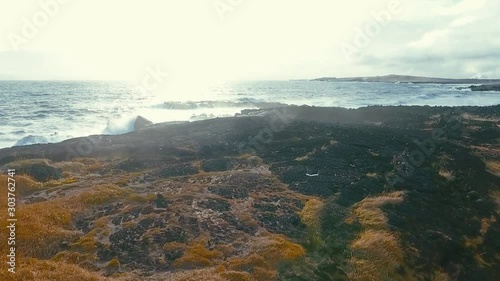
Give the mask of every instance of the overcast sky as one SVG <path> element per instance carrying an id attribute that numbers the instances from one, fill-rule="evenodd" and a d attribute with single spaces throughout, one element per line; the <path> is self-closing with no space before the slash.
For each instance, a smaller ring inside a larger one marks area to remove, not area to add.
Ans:
<path id="1" fill-rule="evenodd" d="M 500 78 L 500 25 L 498 19 L 500 0 L 342 0 L 150 0 L 146 1 L 106 0 L 32 0 L 16 1 L 0 0 L 0 79 L 136 79 L 144 74 L 146 67 L 159 68 L 175 79 L 186 81 L 280 79 L 288 79 L 396 74 L 467 78 L 471 77 Z"/>

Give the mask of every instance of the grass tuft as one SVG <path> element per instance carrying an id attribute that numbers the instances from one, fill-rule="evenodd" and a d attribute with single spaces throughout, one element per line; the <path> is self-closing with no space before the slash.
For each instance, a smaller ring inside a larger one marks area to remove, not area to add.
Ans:
<path id="1" fill-rule="evenodd" d="M 302 222 L 307 226 L 311 243 L 312 248 L 318 248 L 322 246 L 323 242 L 321 238 L 321 234 L 320 213 L 322 209 L 324 204 L 321 200 L 317 199 L 312 199 L 307 201 L 303 209 L 299 214 Z"/>
<path id="2" fill-rule="evenodd" d="M 358 281 L 387 280 L 403 262 L 403 251 L 400 245 L 398 236 L 388 230 L 387 217 L 380 207 L 386 204 L 399 204 L 403 202 L 403 192 L 395 192 L 375 197 L 366 198 L 354 206 L 353 214 L 360 223 L 364 229 L 358 237 L 351 244 L 352 256 L 349 260 L 346 272 L 350 280 Z"/>
<path id="3" fill-rule="evenodd" d="M 179 258 L 174 261 L 173 266 L 178 269 L 191 269 L 207 267 L 212 265 L 216 265 L 217 263 L 223 256 L 221 252 L 214 250 L 208 250 L 205 246 L 207 239 L 203 238 L 202 239 L 195 241 L 187 247 L 182 257 Z"/>
<path id="4" fill-rule="evenodd" d="M 42 190 L 42 184 L 33 180 L 33 178 L 27 175 L 17 175 L 14 177 L 15 181 L 15 185 L 16 189 L 15 193 L 18 195 L 23 196 L 29 195 L 35 192 Z M 5 175 L 0 175 L 0 181 L 2 184 L 8 182 L 8 177 Z"/>
<path id="5" fill-rule="evenodd" d="M 101 276 L 97 273 L 87 270 L 76 265 L 63 262 L 58 262 L 50 260 L 40 260 L 33 258 L 27 258 L 25 259 L 19 259 L 19 263 L 17 267 L 18 268 L 15 274 L 13 274 L 5 270 L 0 271 L 0 280 L 19 281 L 29 281 L 33 280 L 40 281 L 62 281 L 73 280 L 73 279 L 81 281 L 106 281 L 111 280 Z"/>

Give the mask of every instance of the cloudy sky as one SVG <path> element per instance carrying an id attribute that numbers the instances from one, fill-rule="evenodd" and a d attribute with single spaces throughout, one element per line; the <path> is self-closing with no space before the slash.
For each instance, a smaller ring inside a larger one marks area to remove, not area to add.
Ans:
<path id="1" fill-rule="evenodd" d="M 463 78 L 475 77 L 500 78 L 500 31 L 498 20 L 500 0 L 298 0 L 151 0 L 147 1 L 101 0 L 34 0 L 16 1 L 0 0 L 0 79 L 137 79 L 149 68 L 160 69 L 175 79 L 186 81 L 217 80 L 296 79 L 329 76 L 356 76 L 400 74 Z"/>

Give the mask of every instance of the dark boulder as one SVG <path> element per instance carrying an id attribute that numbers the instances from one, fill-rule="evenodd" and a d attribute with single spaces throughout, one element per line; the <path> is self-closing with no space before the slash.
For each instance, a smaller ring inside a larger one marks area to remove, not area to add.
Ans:
<path id="1" fill-rule="evenodd" d="M 137 116 L 137 118 L 135 122 L 134 123 L 134 129 L 135 131 L 143 129 L 153 124 L 154 123 L 145 118 L 141 116 Z"/>

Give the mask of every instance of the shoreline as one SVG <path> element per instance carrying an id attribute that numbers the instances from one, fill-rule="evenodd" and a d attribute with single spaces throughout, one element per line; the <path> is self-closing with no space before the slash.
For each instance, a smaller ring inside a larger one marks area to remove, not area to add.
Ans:
<path id="1" fill-rule="evenodd" d="M 286 280 L 298 277 L 314 281 L 324 280 L 324 274 L 348 281 L 353 274 L 380 280 L 388 276 L 395 280 L 408 280 L 417 276 L 432 277 L 439 273 L 452 280 L 494 280 L 500 269 L 497 249 L 500 232 L 500 105 L 487 107 L 432 107 L 428 106 L 370 107 L 355 109 L 307 107 L 289 107 L 245 111 L 242 116 L 175 124 L 157 124 L 123 135 L 98 135 L 67 140 L 60 143 L 0 149 L 0 171 L 16 170 L 19 238 L 22 242 L 17 249 L 17 268 L 40 274 L 65 274 L 77 270 L 97 280 L 185 280 L 186 276 L 198 280 L 209 277 L 215 280 L 230 280 L 236 276 L 245 280 Z M 6 192 L 0 194 L 0 204 L 6 204 Z M 1 212 L 0 219 L 6 219 L 6 212 Z M 0 239 L 7 239 L 4 232 L 0 232 Z M 474 260 L 479 255 L 484 263 Z"/>
<path id="2" fill-rule="evenodd" d="M 239 118 L 260 116 L 261 117 L 268 115 L 277 110 L 284 110 L 288 111 L 294 116 L 290 117 L 293 119 L 322 122 L 328 122 L 330 117 L 327 114 L 333 114 L 335 118 L 335 122 L 348 123 L 364 122 L 368 123 L 373 122 L 367 119 L 371 118 L 380 119 L 376 114 L 388 114 L 388 112 L 408 109 L 410 112 L 420 108 L 427 110 L 434 111 L 446 110 L 450 111 L 457 110 L 484 110 L 488 112 L 493 108 L 493 112 L 498 109 L 500 105 L 476 106 L 441 106 L 401 105 L 397 106 L 387 105 L 377 105 L 354 108 L 310 106 L 306 105 L 293 105 L 279 104 L 279 107 L 270 107 L 255 109 L 242 109 L 240 113 L 236 113 L 233 117 L 219 117 L 201 120 L 183 121 L 170 121 L 151 124 L 150 128 L 182 124 L 187 124 L 231 118 Z M 56 143 L 39 143 L 27 145 L 0 148 L 0 152 L 5 149 L 26 148 L 35 145 L 55 145 L 71 141 L 77 139 L 87 138 L 99 136 L 116 136 L 125 135 L 135 132 L 131 131 L 123 134 L 97 134 L 73 138 L 66 139 Z M 377 121 L 373 121 L 375 124 Z M 322 114 L 325 116 L 320 116 Z"/>

